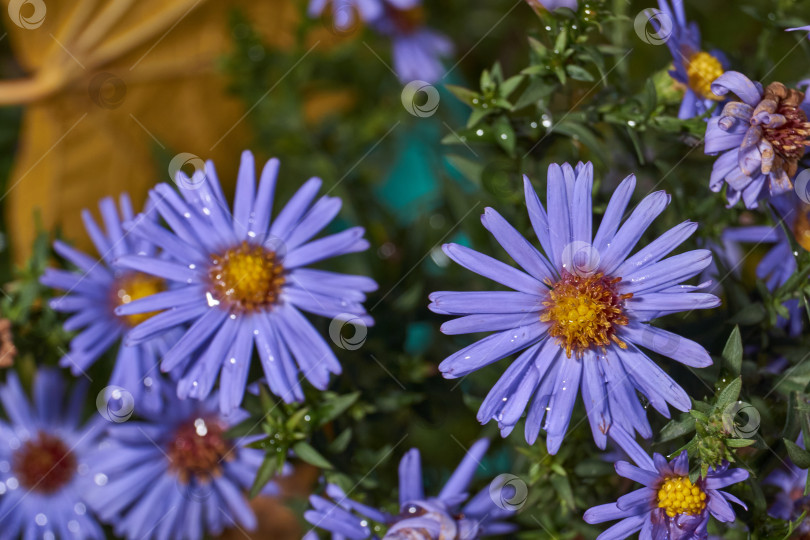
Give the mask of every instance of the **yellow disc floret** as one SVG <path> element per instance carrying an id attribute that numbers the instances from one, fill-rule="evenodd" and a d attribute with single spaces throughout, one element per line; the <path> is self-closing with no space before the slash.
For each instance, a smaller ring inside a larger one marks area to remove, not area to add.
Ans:
<path id="1" fill-rule="evenodd" d="M 701 51 L 691 55 L 686 62 L 686 68 L 689 87 L 702 98 L 718 101 L 724 99 L 714 94 L 711 90 L 711 83 L 724 73 L 722 65 L 717 58 L 706 52 Z"/>
<path id="2" fill-rule="evenodd" d="M 212 263 L 208 272 L 211 288 L 210 293 L 215 300 L 224 304 L 226 308 L 238 312 L 249 312 L 270 307 L 276 303 L 285 280 L 283 268 L 276 254 L 260 245 L 252 245 L 245 242 L 231 249 L 220 255 L 211 255 Z"/>
<path id="3" fill-rule="evenodd" d="M 677 476 L 668 478 L 660 487 L 658 493 L 658 507 L 663 509 L 669 518 L 680 514 L 696 515 L 702 512 L 706 506 L 706 494 L 700 487 L 692 483 L 688 477 Z"/>
<path id="4" fill-rule="evenodd" d="M 137 272 L 132 273 L 128 273 L 116 279 L 112 290 L 114 295 L 113 302 L 115 307 L 156 294 L 165 290 L 165 282 L 160 278 Z M 157 310 L 153 312 L 143 313 L 121 316 L 131 328 L 141 323 L 159 313 Z"/>
<path id="5" fill-rule="evenodd" d="M 626 345 L 616 334 L 617 326 L 629 324 L 624 312 L 623 302 L 633 294 L 618 294 L 616 287 L 621 278 L 608 278 L 599 273 L 588 276 L 579 276 L 563 271 L 561 279 L 555 283 L 547 282 L 551 289 L 547 300 L 543 302 L 546 307 L 539 317 L 542 322 L 550 322 L 549 335 L 557 339 L 561 347 L 565 348 L 568 357 L 574 352 L 579 356 L 587 349 L 593 347 L 605 347 L 612 342 L 625 349 Z"/>

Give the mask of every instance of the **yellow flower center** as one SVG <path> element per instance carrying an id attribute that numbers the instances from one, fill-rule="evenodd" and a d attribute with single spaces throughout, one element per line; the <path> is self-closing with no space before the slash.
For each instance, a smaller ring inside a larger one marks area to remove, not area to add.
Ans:
<path id="1" fill-rule="evenodd" d="M 270 307 L 276 303 L 285 280 L 283 267 L 273 251 L 245 242 L 231 249 L 220 255 L 211 255 L 212 263 L 208 272 L 211 285 L 211 293 L 216 301 L 223 302 L 228 309 L 237 312 L 251 312 Z"/>
<path id="2" fill-rule="evenodd" d="M 156 294 L 165 290 L 165 282 L 160 278 L 137 272 L 132 273 L 128 273 L 116 279 L 115 284 L 113 288 L 114 296 L 113 300 L 116 307 L 122 305 Z M 129 327 L 134 327 L 159 313 L 159 311 L 150 312 L 121 316 Z"/>
<path id="3" fill-rule="evenodd" d="M 724 98 L 715 95 L 711 90 L 711 83 L 724 73 L 722 65 L 718 59 L 706 52 L 700 51 L 690 56 L 686 63 L 686 68 L 689 87 L 700 96 L 705 99 L 709 99 L 719 101 Z"/>
<path id="4" fill-rule="evenodd" d="M 671 477 L 664 482 L 660 488 L 658 494 L 658 507 L 664 509 L 667 516 L 672 517 L 682 514 L 696 515 L 702 512 L 706 506 L 706 494 L 701 488 L 693 484 L 688 477 Z"/>
<path id="5" fill-rule="evenodd" d="M 600 273 L 589 276 L 579 276 L 563 271 L 562 278 L 555 283 L 546 282 L 551 288 L 548 299 L 542 303 L 547 306 L 540 316 L 541 321 L 550 322 L 549 335 L 556 338 L 561 347 L 565 348 L 568 357 L 574 352 L 579 356 L 587 349 L 594 346 L 603 348 L 612 342 L 625 349 L 626 345 L 616 334 L 617 326 L 628 324 L 628 319 L 624 314 L 623 301 L 632 297 L 632 293 L 618 295 L 616 285 L 622 278 L 608 278 Z"/>
<path id="6" fill-rule="evenodd" d="M 797 242 L 801 247 L 810 252 L 810 217 L 807 215 L 810 214 L 810 205 L 802 204 L 797 212 L 797 216 L 793 224 L 793 232 Z"/>

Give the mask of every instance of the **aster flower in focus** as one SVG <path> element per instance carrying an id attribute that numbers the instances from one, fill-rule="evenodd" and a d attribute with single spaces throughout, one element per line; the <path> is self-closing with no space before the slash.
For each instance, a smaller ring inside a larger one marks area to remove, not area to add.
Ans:
<path id="1" fill-rule="evenodd" d="M 514 525 L 504 522 L 514 512 L 494 503 L 488 487 L 468 501 L 467 489 L 489 445 L 489 440 L 483 439 L 473 444 L 455 471 L 436 497 L 425 496 L 423 485 L 420 454 L 417 449 L 411 449 L 402 459 L 399 466 L 399 514 L 392 515 L 352 500 L 336 485 L 329 484 L 325 490 L 331 501 L 316 495 L 309 496 L 312 509 L 304 513 L 305 519 L 315 527 L 330 531 L 334 540 L 345 538 L 353 540 L 372 539 L 404 540 L 414 538 L 456 538 L 471 540 L 485 536 L 504 535 L 517 529 Z M 306 539 L 318 538 L 311 530 Z"/>
<path id="2" fill-rule="evenodd" d="M 658 0 L 661 11 L 660 17 L 665 17 L 672 28 L 666 27 L 658 20 L 660 31 L 668 30 L 670 34 L 660 37 L 664 38 L 673 58 L 673 70 L 669 72 L 673 79 L 686 86 L 678 117 L 682 119 L 688 119 L 705 113 L 723 99 L 711 91 L 711 83 L 724 73 L 725 56 L 719 51 L 705 52 L 701 47 L 700 31 L 696 24 L 687 21 L 682 0 L 672 0 L 671 7 L 668 0 Z"/>
<path id="3" fill-rule="evenodd" d="M 620 429 L 611 428 L 610 434 L 636 464 L 618 460 L 614 465 L 618 475 L 641 484 L 645 487 L 618 498 L 617 502 L 593 507 L 586 511 L 583 517 L 586 522 L 593 524 L 621 520 L 597 536 L 597 540 L 617 540 L 627 538 L 640 531 L 639 539 L 666 540 L 696 540 L 708 538 L 707 527 L 710 515 L 721 522 L 733 522 L 736 516 L 730 502 L 746 507 L 738 498 L 722 489 L 749 478 L 748 472 L 742 469 L 732 468 L 726 463 L 715 469 L 710 469 L 706 477 L 699 477 L 694 484 L 690 481 L 688 456 L 685 451 L 669 462 L 660 454 L 654 453 L 652 458 L 636 444 L 630 435 Z"/>
<path id="4" fill-rule="evenodd" d="M 443 77 L 445 71 L 440 59 L 453 53 L 452 43 L 443 35 L 425 26 L 423 9 L 420 2 L 410 8 L 404 9 L 388 4 L 382 16 L 374 22 L 374 26 L 381 34 L 389 36 L 392 41 L 393 68 L 401 82 L 406 83 L 416 80 L 434 83 Z"/>
<path id="5" fill-rule="evenodd" d="M 785 228 L 792 231 L 797 243 L 803 248 L 810 251 L 810 206 L 800 200 L 793 191 L 773 198 L 769 201 L 776 211 L 775 219 L 783 223 L 773 226 L 752 226 L 728 228 L 723 233 L 724 242 L 760 244 L 772 244 L 773 246 L 763 257 L 758 264 L 756 270 L 757 279 L 763 279 L 768 290 L 773 291 L 785 284 L 790 277 L 797 271 L 796 255 L 794 254 L 790 239 L 786 233 Z M 787 319 L 779 317 L 777 324 L 788 331 L 790 336 L 797 337 L 801 332 L 803 324 L 803 309 L 798 299 L 792 299 L 783 303 L 789 314 Z"/>
<path id="6" fill-rule="evenodd" d="M 67 396 L 67 387 L 58 371 L 50 369 L 40 369 L 34 378 L 32 399 L 30 403 L 16 374 L 9 371 L 6 383 L 0 387 L 0 400 L 9 422 L 0 420 L 0 538 L 8 539 L 17 538 L 102 539 L 105 535 L 96 520 L 86 507 L 86 491 L 81 488 L 83 477 L 87 475 L 89 456 L 99 432 L 97 421 L 91 421 L 84 425 L 80 425 L 85 388 L 79 385 Z"/>
<path id="7" fill-rule="evenodd" d="M 287 402 L 304 399 L 299 379 L 306 378 L 318 389 L 326 389 L 330 373 L 340 374 L 342 368 L 331 349 L 301 311 L 336 319 L 353 321 L 369 326 L 374 322 L 362 306 L 366 292 L 376 290 L 376 283 L 369 278 L 306 268 L 309 264 L 369 248 L 361 226 L 312 240 L 340 212 L 341 200 L 327 195 L 314 201 L 322 181 L 315 177 L 307 181 L 271 221 L 272 204 L 279 163 L 273 158 L 263 168 L 257 190 L 253 154 L 245 151 L 240 165 L 233 214 L 224 197 L 211 161 L 191 179 L 178 172 L 180 195 L 168 184 L 159 184 L 150 193 L 151 202 L 172 230 L 163 229 L 143 214 L 128 224 L 134 236 L 151 240 L 175 258 L 172 262 L 152 256 L 123 254 L 116 260 L 122 267 L 164 279 L 173 286 L 168 290 L 117 307 L 116 313 L 126 316 L 161 311 L 129 332 L 127 341 L 138 344 L 186 322 L 190 327 L 162 357 L 162 371 L 179 370 L 178 396 L 205 399 L 220 375 L 220 407 L 224 413 L 240 405 L 244 394 L 254 343 L 271 391 Z"/>
<path id="8" fill-rule="evenodd" d="M 82 374 L 110 348 L 120 343 L 110 383 L 123 388 L 130 392 L 138 407 L 156 409 L 160 408 L 160 393 L 156 391 L 155 379 L 160 376 L 157 367 L 159 357 L 169 349 L 169 344 L 181 335 L 175 331 L 163 338 L 145 341 L 135 346 L 121 341 L 134 326 L 150 318 L 155 312 L 118 316 L 115 312 L 116 307 L 165 290 L 165 281 L 150 275 L 117 267 L 113 262 L 117 257 L 137 253 L 158 257 L 157 248 L 146 238 L 136 238 L 123 232 L 122 222 L 133 219 L 134 213 L 128 195 L 122 194 L 120 198 L 120 215 L 113 198 L 104 198 L 98 203 L 105 229 L 101 229 L 87 209 L 82 214 L 86 230 L 101 258 L 97 260 L 59 241 L 53 242 L 56 253 L 77 267 L 76 272 L 50 268 L 46 270 L 40 280 L 42 284 L 66 293 L 50 301 L 52 309 L 72 314 L 63 324 L 66 331 L 80 331 L 70 344 L 70 349 L 59 362 L 61 366 L 70 368 L 74 376 Z M 154 220 L 154 213 L 147 212 L 148 219 Z"/>
<path id="9" fill-rule="evenodd" d="M 721 97 L 732 91 L 741 101 L 728 101 L 720 115 L 709 120 L 705 138 L 705 153 L 712 155 L 719 154 L 712 169 L 710 188 L 717 193 L 726 183 L 728 204 L 733 207 L 741 198 L 747 208 L 756 208 L 760 199 L 785 193 L 793 188 L 792 180 L 796 175 L 798 164 L 810 142 L 810 124 L 801 106 L 805 93 L 794 89 L 787 89 L 783 84 L 776 82 L 770 84 L 764 89 L 740 73 L 731 71 L 725 73 L 712 84 L 712 91 Z"/>
<path id="10" fill-rule="evenodd" d="M 172 388 L 164 384 L 166 406 L 159 412 L 146 412 L 140 419 L 112 425 L 91 455 L 87 503 L 103 521 L 112 525 L 116 534 L 129 539 L 147 540 L 153 538 L 182 538 L 193 540 L 221 533 L 225 528 L 237 525 L 243 529 L 252 530 L 256 528 L 256 518 L 246 497 L 264 457 L 264 451 L 245 447 L 249 439 L 227 437 L 226 431 L 250 416 L 242 409 L 236 409 L 227 417 L 220 415 L 215 395 L 204 401 L 177 399 Z M 264 489 L 263 494 L 278 494 L 277 484 L 271 482 Z"/>
<path id="11" fill-rule="evenodd" d="M 515 353 L 522 352 L 493 387 L 479 409 L 477 420 L 483 423 L 495 418 L 504 436 L 511 432 L 528 405 L 525 427 L 526 441 L 533 445 L 543 424 L 549 453 L 556 453 L 562 443 L 580 387 L 596 444 L 604 449 L 607 429 L 614 422 L 647 438 L 653 435 L 635 391 L 644 394 L 655 409 L 669 418 L 668 403 L 684 412 L 692 405 L 686 392 L 641 350 L 641 346 L 692 367 L 704 367 L 713 363 L 705 349 L 693 341 L 646 324 L 654 318 L 683 311 L 716 307 L 720 300 L 682 282 L 698 274 L 712 262 L 709 250 L 696 250 L 665 258 L 694 232 L 698 224 L 685 221 L 631 255 L 642 234 L 671 200 L 663 190 L 649 195 L 640 202 L 623 225 L 621 221 L 635 187 L 635 177 L 629 176 L 616 188 L 594 237 L 592 229 L 591 193 L 593 182 L 592 165 L 579 163 L 575 169 L 568 165 L 550 165 L 547 182 L 547 210 L 543 207 L 528 178 L 524 176 L 525 194 L 530 220 L 545 255 L 536 249 L 494 210 L 487 207 L 481 221 L 524 272 L 463 246 L 448 243 L 442 249 L 456 263 L 511 289 L 507 292 L 433 292 L 429 308 L 438 314 L 461 316 L 442 325 L 444 334 L 494 332 L 445 359 L 439 367 L 445 378 L 459 378 Z"/>

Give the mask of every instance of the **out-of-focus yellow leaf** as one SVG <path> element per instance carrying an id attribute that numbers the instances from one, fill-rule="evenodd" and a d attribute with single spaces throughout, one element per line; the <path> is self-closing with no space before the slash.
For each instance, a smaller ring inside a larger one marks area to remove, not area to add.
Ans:
<path id="1" fill-rule="evenodd" d="M 0 104 L 26 104 L 16 160 L 3 201 L 8 211 L 10 233 L 18 262 L 27 257 L 35 234 L 33 216 L 38 208 L 45 227 L 61 226 L 65 237 L 87 248 L 79 212 L 84 207 L 94 208 L 99 197 L 129 191 L 136 205 L 142 204 L 149 186 L 169 178 L 168 171 L 155 168 L 156 151 L 170 156 L 183 151 L 216 160 L 224 181 L 234 176 L 240 152 L 250 139 L 245 105 L 225 91 L 227 82 L 216 70 L 216 63 L 233 45 L 228 22 L 230 9 L 242 9 L 271 46 L 282 48 L 292 46 L 301 8 L 292 0 L 63 0 L 22 4 L 21 25 L 7 23 L 8 36 L 20 64 L 29 76 L 19 81 L 0 81 Z M 33 19 L 35 5 L 44 6 L 44 19 Z M 4 12 L 12 0 L 2 0 Z"/>

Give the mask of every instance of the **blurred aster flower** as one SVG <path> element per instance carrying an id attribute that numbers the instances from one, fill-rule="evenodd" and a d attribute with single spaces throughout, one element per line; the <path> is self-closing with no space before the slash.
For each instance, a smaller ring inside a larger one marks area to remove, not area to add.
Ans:
<path id="1" fill-rule="evenodd" d="M 376 283 L 370 278 L 304 268 L 315 262 L 369 248 L 361 226 L 315 240 L 311 239 L 330 223 L 342 207 L 340 198 L 324 196 L 312 203 L 322 183 L 317 177 L 307 181 L 271 222 L 271 211 L 279 161 L 273 158 L 264 167 L 257 190 L 252 153 L 244 151 L 239 171 L 233 213 L 229 210 L 211 161 L 190 179 L 180 172 L 177 181 L 182 197 L 168 184 L 158 184 L 150 193 L 151 202 L 172 230 L 165 230 L 141 214 L 128 225 L 135 236 L 151 240 L 175 258 L 171 262 L 153 256 L 122 254 L 116 261 L 123 267 L 163 278 L 174 286 L 166 291 L 119 306 L 115 313 L 126 315 L 163 311 L 131 330 L 126 339 L 137 344 L 189 321 L 191 326 L 163 357 L 161 367 L 165 371 L 179 370 L 178 396 L 202 399 L 209 395 L 219 373 L 221 411 L 226 412 L 240 405 L 246 386 L 254 342 L 271 391 L 287 402 L 304 399 L 298 376 L 308 379 L 318 390 L 328 387 L 330 373 L 340 374 L 342 368 L 329 346 L 299 310 L 341 320 L 350 320 L 369 326 L 374 322 L 364 309 L 365 292 L 376 290 Z"/>
<path id="2" fill-rule="evenodd" d="M 804 98 L 803 92 L 786 88 L 782 83 L 774 82 L 764 89 L 740 73 L 732 71 L 725 73 L 712 83 L 712 91 L 721 97 L 731 91 L 743 101 L 728 101 L 720 115 L 709 120 L 705 138 L 705 153 L 712 155 L 720 154 L 713 167 L 710 184 L 712 190 L 718 193 L 726 182 L 728 204 L 732 206 L 742 199 L 747 208 L 756 208 L 760 199 L 785 193 L 793 188 L 792 180 L 798 170 L 798 163 L 810 142 L 810 124 L 805 113 L 800 107 Z"/>
<path id="3" fill-rule="evenodd" d="M 178 399 L 173 393 L 173 388 L 164 384 L 166 406 L 159 412 L 146 412 L 141 419 L 112 425 L 91 456 L 91 469 L 86 481 L 89 486 L 87 502 L 101 520 L 112 525 L 116 535 L 137 540 L 179 538 L 194 540 L 221 533 L 226 527 L 237 526 L 252 531 L 256 526 L 256 518 L 247 500 L 246 492 L 251 486 L 264 457 L 264 451 L 245 447 L 249 439 L 229 439 L 225 432 L 250 416 L 244 411 L 236 408 L 227 418 L 219 414 L 215 395 L 204 401 Z M 264 494 L 278 494 L 277 485 L 271 482 L 264 489 Z"/>
<path id="4" fill-rule="evenodd" d="M 453 44 L 443 35 L 425 26 L 423 9 L 419 1 L 414 6 L 404 9 L 388 4 L 382 16 L 374 22 L 374 27 L 382 34 L 389 36 L 392 41 L 393 68 L 401 82 L 406 83 L 416 80 L 434 83 L 442 79 L 445 70 L 439 58 L 453 54 Z"/>
<path id="5" fill-rule="evenodd" d="M 615 468 L 618 475 L 644 485 L 645 487 L 618 498 L 617 502 L 593 507 L 586 511 L 583 517 L 587 523 L 595 524 L 607 521 L 621 520 L 598 536 L 596 540 L 618 540 L 626 538 L 640 531 L 639 540 L 695 540 L 707 538 L 707 527 L 710 515 L 722 522 L 732 522 L 735 518 L 734 510 L 728 502 L 733 502 L 747 509 L 742 500 L 720 489 L 748 479 L 749 473 L 743 469 L 729 468 L 728 462 L 716 469 L 711 469 L 705 478 L 699 477 L 694 484 L 689 480 L 688 456 L 685 451 L 669 462 L 661 454 L 655 453 L 651 459 L 624 430 L 611 428 L 610 435 L 628 454 L 636 465 L 623 461 L 615 462 Z"/>
<path id="6" fill-rule="evenodd" d="M 567 8 L 576 11 L 578 8 L 578 4 L 577 0 L 526 0 L 529 5 L 536 10 L 546 10 L 553 11 L 560 8 Z"/>
<path id="7" fill-rule="evenodd" d="M 98 436 L 100 416 L 80 427 L 82 409 L 85 398 L 85 386 L 79 385 L 67 396 L 65 383 L 58 371 L 43 368 L 36 374 L 33 385 L 33 399 L 30 405 L 15 372 L 8 372 L 6 383 L 0 387 L 0 401 L 10 422 L 0 421 L 0 538 L 7 539 L 21 538 L 98 539 L 104 538 L 104 533 L 94 517 L 87 511 L 85 498 L 88 494 L 81 486 L 90 462 L 89 455 Z"/>
<path id="8" fill-rule="evenodd" d="M 722 98 L 711 92 L 711 83 L 723 73 L 727 63 L 722 52 L 715 50 L 708 52 L 701 49 L 700 31 L 696 24 L 687 21 L 682 0 L 672 0 L 672 7 L 668 0 L 658 0 L 661 12 L 654 21 L 659 27 L 659 33 L 668 32 L 660 37 L 665 40 L 673 58 L 673 69 L 669 74 L 686 88 L 678 116 L 683 120 L 704 114 Z"/>
<path id="9" fill-rule="evenodd" d="M 119 386 L 130 392 L 138 406 L 157 410 L 161 404 L 160 392 L 156 391 L 155 379 L 159 377 L 158 358 L 169 350 L 169 345 L 183 335 L 177 330 L 159 339 L 147 340 L 137 346 L 121 341 L 133 327 L 153 316 L 156 312 L 120 316 L 116 315 L 115 308 L 166 289 L 164 280 L 141 272 L 125 270 L 113 264 L 116 258 L 126 254 L 144 254 L 155 257 L 157 249 L 147 238 L 136 238 L 123 232 L 122 222 L 133 218 L 132 206 L 127 193 L 120 196 L 120 217 L 113 198 L 103 198 L 99 205 L 106 232 L 102 230 L 87 209 L 82 214 L 85 227 L 101 258 L 97 260 L 59 241 L 54 242 L 54 250 L 77 268 L 78 272 L 48 268 L 41 278 L 40 283 L 66 292 L 63 296 L 53 299 L 50 304 L 53 309 L 73 314 L 64 322 L 64 328 L 69 331 L 81 330 L 71 342 L 70 349 L 59 362 L 61 366 L 70 368 L 74 376 L 82 374 L 110 348 L 119 342 L 115 366 L 109 382 L 113 385 Z"/>
<path id="10" fill-rule="evenodd" d="M 800 517 L 803 513 L 810 510 L 810 496 L 805 496 L 804 491 L 807 481 L 808 469 L 802 469 L 791 463 L 788 467 L 775 470 L 764 479 L 763 484 L 776 486 L 781 490 L 776 493 L 773 504 L 768 509 L 768 514 L 778 519 L 794 521 Z M 805 519 L 795 532 L 799 537 L 804 538 L 810 535 L 810 521 Z M 797 444 L 804 449 L 803 439 L 800 435 Z"/>
<path id="11" fill-rule="evenodd" d="M 493 209 L 487 207 L 481 222 L 526 273 L 461 245 L 447 244 L 442 249 L 457 264 L 515 290 L 508 292 L 433 292 L 429 308 L 436 313 L 462 316 L 441 326 L 445 334 L 495 332 L 445 359 L 439 367 L 446 378 L 459 378 L 512 354 L 523 351 L 494 386 L 479 409 L 477 419 L 483 423 L 495 418 L 504 436 L 513 429 L 533 396 L 525 426 L 526 441 L 534 444 L 544 417 L 548 451 L 556 454 L 565 435 L 580 386 L 596 444 L 604 449 L 607 429 L 613 421 L 648 438 L 653 435 L 635 391 L 640 391 L 657 411 L 669 418 L 668 403 L 680 410 L 688 411 L 692 403 L 684 390 L 640 350 L 639 345 L 692 367 L 704 367 L 713 363 L 705 349 L 693 341 L 645 323 L 655 318 L 683 311 L 716 307 L 720 302 L 714 295 L 698 292 L 703 286 L 682 285 L 711 263 L 711 252 L 698 249 L 663 259 L 694 232 L 698 224 L 684 221 L 630 257 L 630 253 L 649 225 L 667 206 L 671 197 L 661 190 L 644 198 L 620 228 L 620 223 L 636 184 L 634 176 L 627 177 L 614 192 L 596 235 L 592 236 L 592 165 L 579 163 L 577 167 L 550 165 L 547 182 L 548 214 L 524 175 L 525 194 L 530 220 L 546 256 L 538 251 Z"/>
<path id="12" fill-rule="evenodd" d="M 311 17 L 316 17 L 322 15 L 329 5 L 330 6 L 336 29 L 342 31 L 349 30 L 355 26 L 358 14 L 363 21 L 370 22 L 377 20 L 385 12 L 385 6 L 389 5 L 396 9 L 405 10 L 413 8 L 420 4 L 420 0 L 310 0 L 308 12 Z"/>
<path id="13" fill-rule="evenodd" d="M 797 242 L 805 249 L 810 251 L 810 207 L 799 199 L 793 191 L 769 200 L 776 211 L 774 218 L 781 223 L 774 226 L 752 226 L 728 228 L 723 233 L 723 240 L 727 242 L 761 244 L 773 244 L 772 248 L 766 253 L 757 266 L 756 273 L 758 279 L 764 280 L 768 290 L 773 291 L 784 285 L 797 270 L 796 254 L 794 254 L 790 239 L 786 233 L 785 228 L 792 231 Z M 800 335 L 803 325 L 803 309 L 798 299 L 790 299 L 783 304 L 790 314 L 788 318 L 779 317 L 778 325 L 787 330 L 790 336 L 795 337 Z"/>
<path id="14" fill-rule="evenodd" d="M 336 485 L 329 484 L 325 490 L 332 502 L 316 495 L 309 496 L 313 509 L 305 512 L 304 518 L 316 527 L 332 532 L 332 538 L 336 540 L 347 538 L 353 540 L 384 538 L 390 540 L 457 538 L 469 540 L 492 535 L 504 535 L 517 529 L 514 525 L 504 522 L 513 512 L 495 504 L 487 487 L 464 504 L 468 497 L 467 489 L 489 445 L 489 440 L 483 439 L 474 443 L 437 497 L 426 497 L 423 487 L 420 454 L 416 448 L 406 453 L 399 465 L 399 514 L 393 515 L 353 501 Z M 313 540 L 318 536 L 311 530 L 304 539 Z"/>

